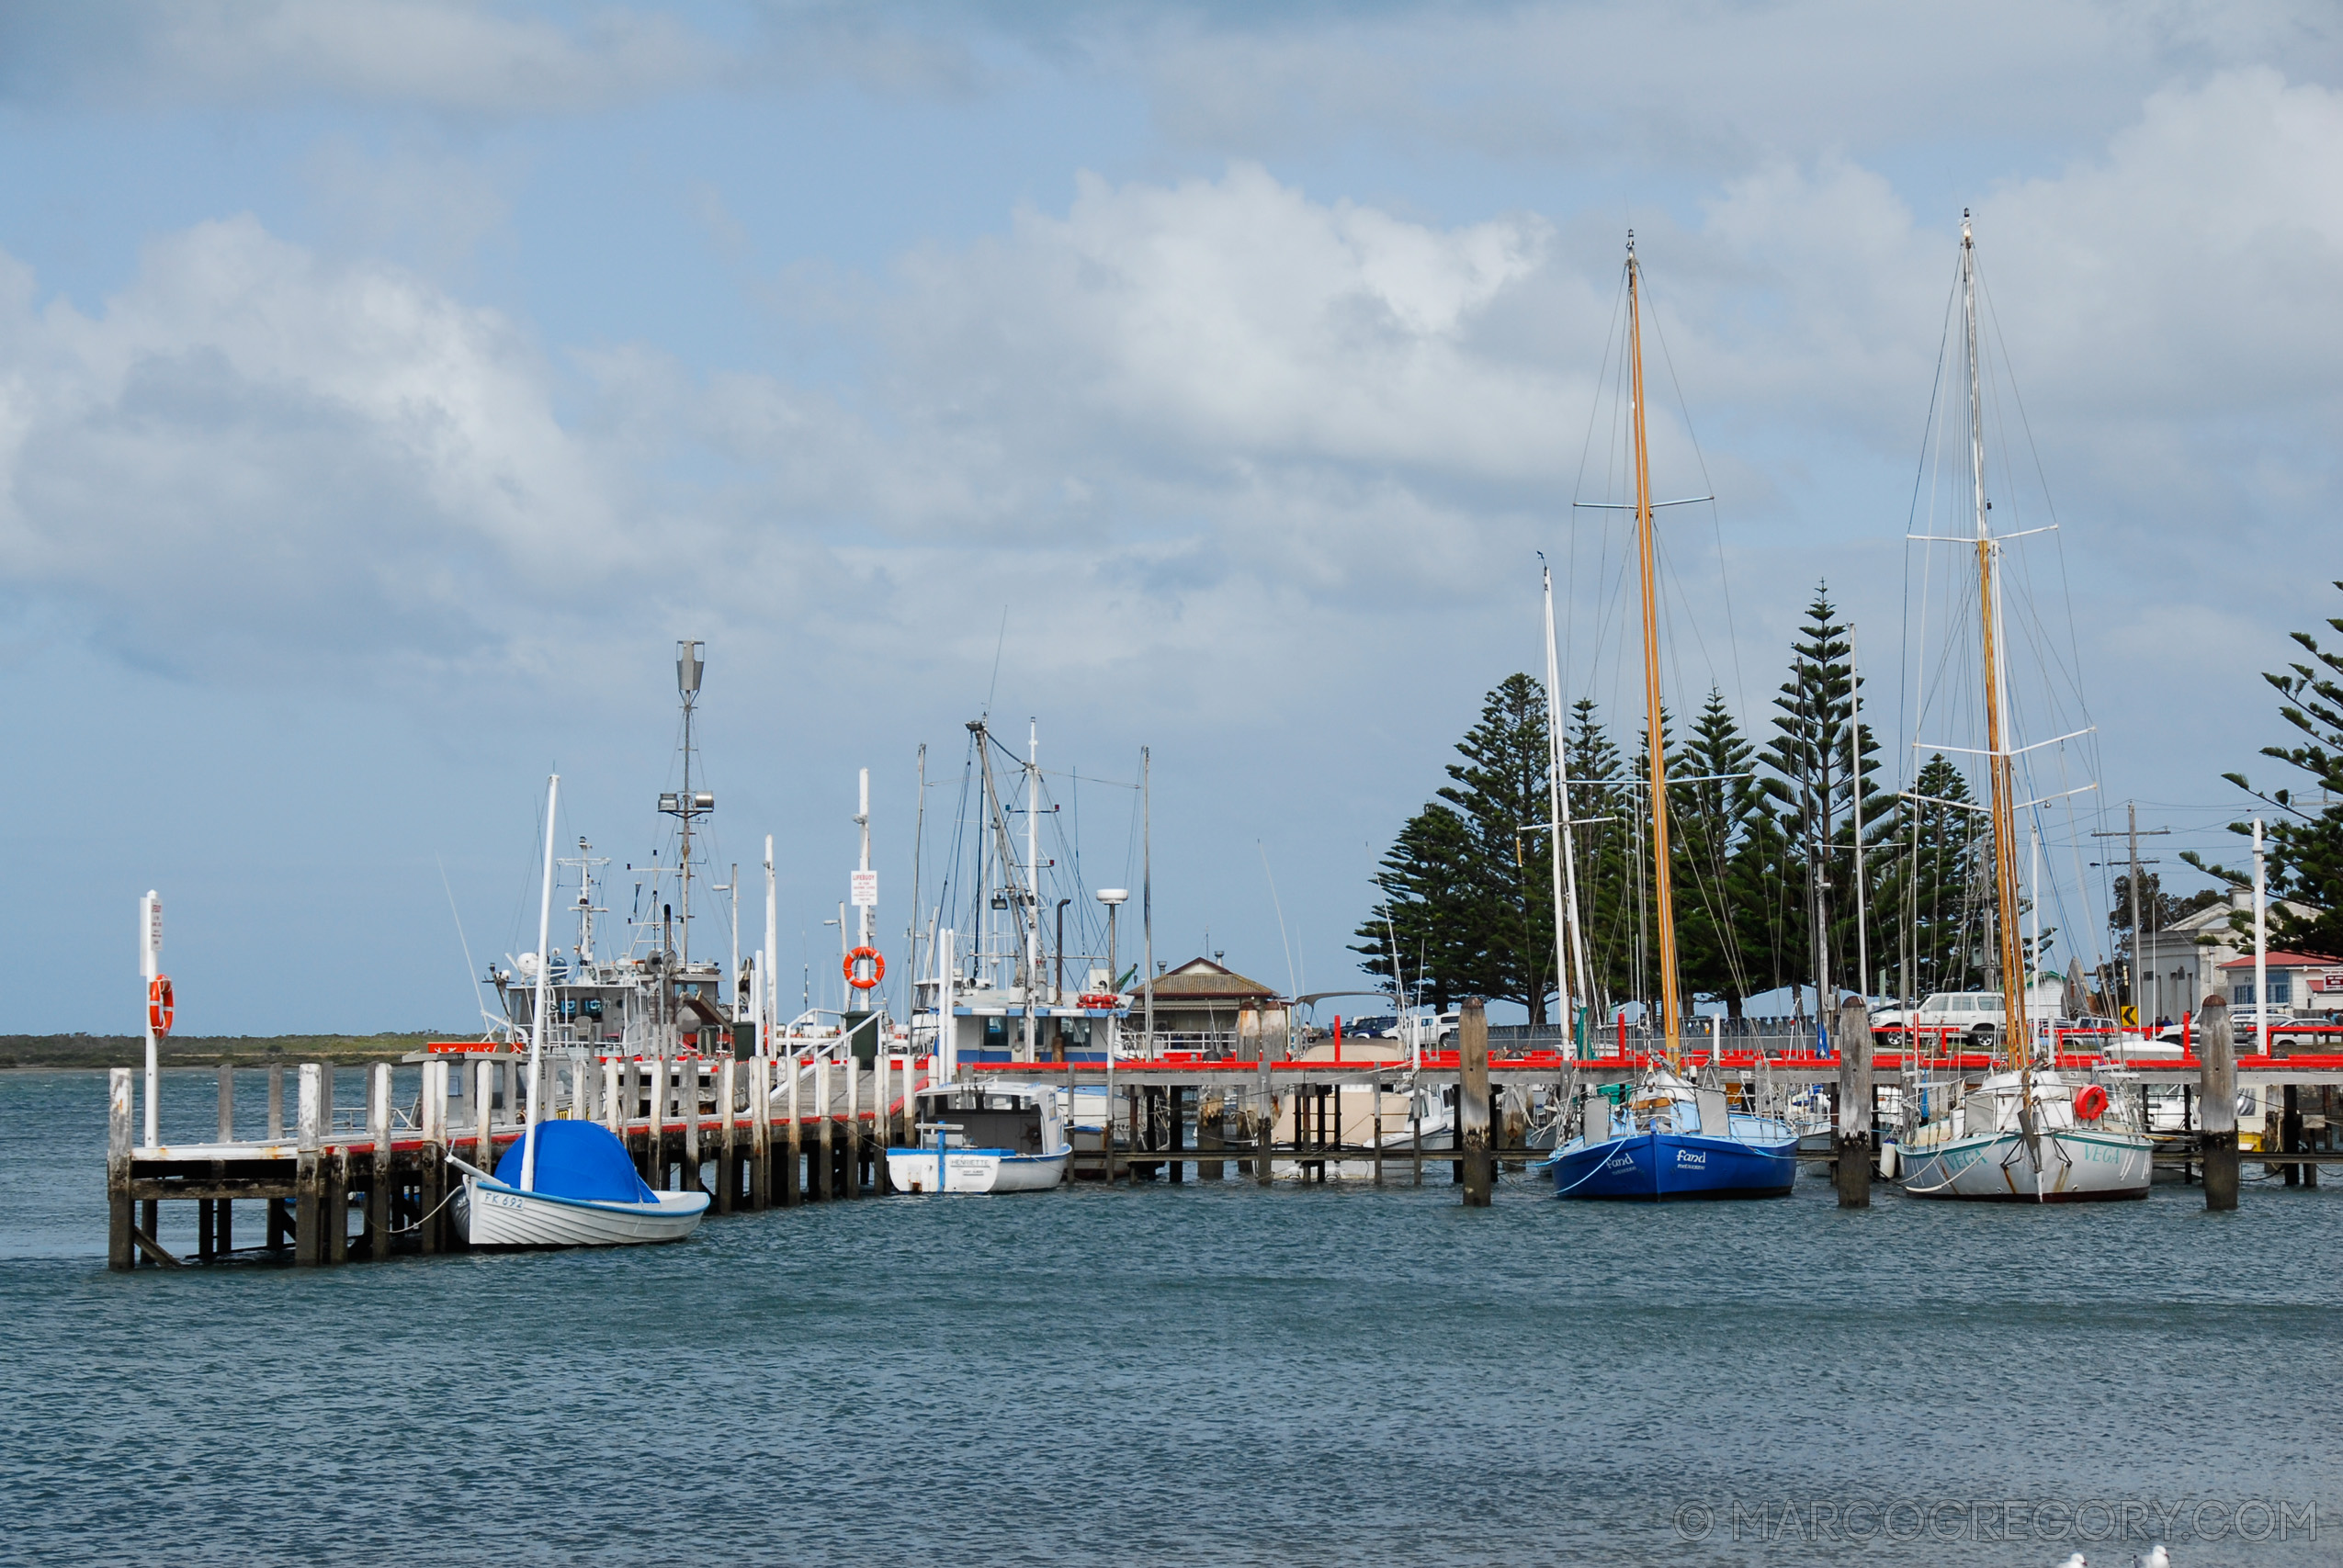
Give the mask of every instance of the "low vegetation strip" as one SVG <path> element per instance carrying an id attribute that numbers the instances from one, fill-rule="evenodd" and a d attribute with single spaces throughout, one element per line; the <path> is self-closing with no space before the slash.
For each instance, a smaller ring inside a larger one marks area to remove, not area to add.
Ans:
<path id="1" fill-rule="evenodd" d="M 427 1040 L 467 1038 L 466 1033 L 425 1032 L 364 1035 L 191 1036 L 166 1038 L 160 1046 L 159 1062 L 164 1066 L 266 1065 L 303 1061 L 360 1062 L 390 1061 L 421 1049 Z M 63 1034 L 0 1034 L 0 1067 L 83 1067 L 142 1066 L 144 1043 L 140 1035 Z"/>

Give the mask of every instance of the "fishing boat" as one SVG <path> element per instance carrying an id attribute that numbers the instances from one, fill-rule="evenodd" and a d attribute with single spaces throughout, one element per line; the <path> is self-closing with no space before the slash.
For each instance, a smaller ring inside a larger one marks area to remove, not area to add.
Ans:
<path id="1" fill-rule="evenodd" d="M 986 1083 L 982 1085 L 949 1084 L 924 1090 L 915 1097 L 914 1130 L 920 1143 L 887 1149 L 889 1177 L 897 1190 L 912 1193 L 997 1193 L 1048 1190 L 1065 1181 L 1071 1151 L 1057 1085 Z"/>
<path id="2" fill-rule="evenodd" d="M 1640 269 L 1631 232 L 1625 264 L 1636 543 L 1640 576 L 1649 821 L 1664 1063 L 1656 1063 L 1633 1083 L 1622 1104 L 1591 1090 L 1581 1100 L 1579 1134 L 1561 1144 L 1548 1162 L 1558 1196 L 1581 1199 L 1761 1198 L 1787 1194 L 1794 1183 L 1797 1135 L 1783 1121 L 1733 1110 L 1721 1081 L 1697 1087 L 1683 1079 L 1681 1001 L 1671 877 L 1666 737 L 1662 712 L 1658 583 L 1640 337 Z M 1563 770 L 1550 571 L 1545 585 L 1551 793 L 1557 906 L 1556 915 L 1557 979 L 1570 974 L 1561 962 L 1564 931 L 1577 929 L 1575 887 L 1565 885 L 1569 866 L 1568 781 Z"/>
<path id="3" fill-rule="evenodd" d="M 1978 1080 L 1929 1066 L 1924 1045 L 1909 1054 L 1902 1100 L 1908 1117 L 1897 1143 L 1904 1190 L 1915 1196 L 2039 1202 L 2145 1198 L 2151 1183 L 2151 1145 L 2135 1112 L 2132 1076 L 2121 1068 L 2071 1077 L 2054 1062 L 2054 1035 L 2034 1025 L 2026 1005 L 2028 957 L 2021 930 L 2016 827 L 2020 812 L 2036 812 L 2046 799 L 2019 800 L 2019 761 L 2038 749 L 2016 743 L 2008 671 L 2009 635 L 2003 606 L 2006 540 L 1990 525 L 1975 246 L 1968 216 L 1964 214 L 1959 272 L 1968 416 L 1968 464 L 1974 533 L 1930 542 L 1950 543 L 1973 559 L 1982 665 L 1983 757 L 1987 773 L 1994 894 L 1989 905 L 2005 1026 L 1996 1032 L 1997 1067 Z"/>
<path id="4" fill-rule="evenodd" d="M 624 1145 L 609 1129 L 587 1121 L 546 1122 L 542 1100 L 546 1036 L 554 1012 L 549 1005 L 550 963 L 535 964 L 535 994 L 526 1070 L 525 1133 L 507 1151 L 493 1174 L 452 1157 L 465 1177 L 457 1202 L 458 1226 L 474 1247 L 550 1247 L 631 1245 L 682 1239 L 696 1226 L 710 1202 L 706 1192 L 656 1192 L 641 1181 Z M 549 782 L 538 954 L 548 953 L 555 863 L 555 822 L 560 782 L 558 773 Z"/>

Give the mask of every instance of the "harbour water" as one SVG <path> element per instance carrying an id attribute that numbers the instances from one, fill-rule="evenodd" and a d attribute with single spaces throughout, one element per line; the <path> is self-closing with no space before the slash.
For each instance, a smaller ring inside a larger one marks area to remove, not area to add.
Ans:
<path id="1" fill-rule="evenodd" d="M 430 1258 L 338 1269 L 105 1270 L 102 1073 L 0 1072 L 0 1491 L 11 1503 L 0 1560 L 149 1562 L 1792 1563 L 2121 1563 L 2164 1538 L 2177 1564 L 2332 1562 L 2343 1540 L 2343 1474 L 2328 1434 L 2343 1393 L 2342 1191 L 2248 1181 L 2239 1213 L 2205 1215 L 2197 1189 L 2160 1185 L 2147 1202 L 2040 1212 L 1909 1201 L 1883 1187 L 1870 1211 L 1839 1212 L 1820 1179 L 1777 1201 L 1669 1207 L 1556 1202 L 1545 1185 L 1511 1178 L 1488 1211 L 1465 1211 L 1446 1180 L 1386 1188 L 1170 1184 L 995 1199 L 884 1199 L 732 1217 L 674 1247 L 603 1254 Z M 200 1129 L 209 1075 L 175 1076 L 164 1093 Z"/>

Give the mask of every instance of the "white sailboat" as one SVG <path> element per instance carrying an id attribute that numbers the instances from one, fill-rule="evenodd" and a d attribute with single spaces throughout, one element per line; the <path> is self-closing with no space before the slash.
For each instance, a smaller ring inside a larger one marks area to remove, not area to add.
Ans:
<path id="1" fill-rule="evenodd" d="M 543 1122 L 540 1104 L 545 1034 L 550 1020 L 549 945 L 559 775 L 549 780 L 540 927 L 526 1094 L 526 1131 L 491 1173 L 450 1156 L 466 1178 L 456 1205 L 458 1224 L 473 1247 L 555 1247 L 644 1244 L 682 1239 L 695 1229 L 710 1203 L 707 1192 L 656 1192 L 640 1179 L 623 1144 L 608 1129 L 589 1121 Z"/>
<path id="2" fill-rule="evenodd" d="M 2017 801 L 2015 761 L 2029 749 L 2014 744 L 2002 601 L 2005 539 L 1991 530 L 1987 494 L 1974 241 L 1964 212 L 1961 257 L 1974 536 L 1952 541 L 1974 550 L 1983 661 L 1984 756 L 1989 781 L 1996 950 L 2007 1024 L 1998 1034 L 2001 1068 L 1975 1083 L 1908 1069 L 1902 1101 L 1910 1118 L 1898 1142 L 1903 1187 L 1914 1196 L 2041 1202 L 2145 1197 L 2150 1183 L 2151 1150 L 2121 1073 L 2107 1080 L 2068 1075 L 2035 1060 L 2043 1045 L 2025 1006 L 2027 959 L 2020 938 L 2017 813 L 2042 803 Z"/>

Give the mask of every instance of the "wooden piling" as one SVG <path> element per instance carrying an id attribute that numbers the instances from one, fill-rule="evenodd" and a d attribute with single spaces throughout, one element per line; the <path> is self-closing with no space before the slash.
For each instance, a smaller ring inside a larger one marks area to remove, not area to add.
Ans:
<path id="1" fill-rule="evenodd" d="M 2236 1085 L 2233 1024 L 2226 1000 L 2216 993 L 2206 996 L 2197 1017 L 2195 1032 L 2202 1064 L 2200 1147 L 2202 1163 L 2206 1210 L 2234 1211 L 2238 1201 L 2239 1168 L 2236 1126 Z"/>
<path id="2" fill-rule="evenodd" d="M 649 1100 L 649 1119 L 646 1139 L 646 1155 L 649 1184 L 656 1190 L 667 1190 L 664 1137 L 665 1124 L 668 1117 L 669 1060 L 662 1055 L 653 1055 L 648 1063 L 651 1072 Z"/>
<path id="3" fill-rule="evenodd" d="M 1483 998 L 1468 997 L 1461 1006 L 1458 1029 L 1460 1080 L 1457 1122 L 1459 1144 L 1464 1153 L 1464 1201 L 1466 1207 L 1489 1206 L 1493 1190 L 1493 1172 L 1489 1149 L 1490 1104 L 1487 1022 Z"/>
<path id="4" fill-rule="evenodd" d="M 107 1185 L 108 1202 L 108 1269 L 120 1271 L 135 1268 L 137 1248 L 132 1238 L 134 1217 L 130 1194 L 133 1112 L 132 1070 L 125 1066 L 109 1069 Z"/>
<path id="5" fill-rule="evenodd" d="M 284 1089 L 283 1068 L 280 1064 L 271 1064 L 267 1069 L 267 1139 L 272 1144 L 279 1142 L 284 1138 Z"/>
<path id="6" fill-rule="evenodd" d="M 1835 1182 L 1839 1208 L 1862 1208 L 1870 1205 L 1873 1155 L 1872 1123 L 1873 1101 L 1871 1032 L 1866 1003 L 1860 998 L 1850 996 L 1832 1017 L 1839 1061 L 1838 1117 L 1833 1145 L 1836 1153 Z"/>
<path id="7" fill-rule="evenodd" d="M 494 1066 L 489 1060 L 482 1058 L 474 1062 L 472 1111 L 474 1128 L 473 1151 L 470 1163 L 481 1170 L 492 1172 L 494 1168 L 492 1106 L 494 1079 Z"/>
<path id="8" fill-rule="evenodd" d="M 392 1067 L 387 1063 L 377 1063 L 372 1069 L 368 1089 L 368 1134 L 373 1148 L 367 1186 L 366 1227 L 368 1258 L 379 1262 L 390 1256 L 392 1221 L 392 1176 L 391 1116 Z"/>
<path id="9" fill-rule="evenodd" d="M 739 1174 L 734 1134 L 738 1061 L 728 1056 L 718 1065 L 717 1098 L 719 1116 L 716 1148 L 717 1180 L 713 1201 L 714 1212 L 719 1214 L 730 1213 L 734 1209 Z"/>
<path id="10" fill-rule="evenodd" d="M 235 1089 L 233 1067 L 223 1062 L 219 1070 L 218 1110 L 218 1139 L 222 1145 L 235 1142 Z M 212 1242 L 215 1252 L 223 1255 L 233 1249 L 233 1207 L 232 1200 L 221 1198 L 212 1205 Z M 224 1180 L 227 1173 L 224 1162 L 213 1162 L 214 1179 Z"/>
<path id="11" fill-rule="evenodd" d="M 421 1100 L 423 1147 L 418 1173 L 419 1248 L 425 1256 L 439 1253 L 447 1218 L 442 1206 L 446 1197 L 447 1168 L 445 1162 L 448 1143 L 447 1111 L 449 1063 L 443 1057 L 432 1057 L 424 1063 Z"/>
<path id="12" fill-rule="evenodd" d="M 771 1142 L 771 1057 L 761 1055 L 752 1058 L 749 1065 L 750 1130 L 750 1169 L 747 1201 L 751 1211 L 763 1211 L 770 1205 L 772 1196 Z"/>
<path id="13" fill-rule="evenodd" d="M 861 1077 L 860 1064 L 850 1050 L 840 1064 L 844 1074 L 843 1176 L 842 1195 L 848 1198 L 860 1196 L 862 1181 L 863 1134 L 860 1119 L 858 1089 Z"/>
<path id="14" fill-rule="evenodd" d="M 783 1202 L 785 1207 L 796 1206 L 803 1201 L 805 1190 L 801 1115 L 801 1065 L 792 1054 L 785 1059 L 788 1074 L 787 1153 L 784 1168 Z"/>
<path id="15" fill-rule="evenodd" d="M 347 1145 L 333 1145 L 324 1150 L 320 1162 L 324 1179 L 321 1208 L 324 1232 L 322 1262 L 337 1266 L 348 1261 L 348 1203 L 350 1190 L 351 1164 Z"/>
<path id="16" fill-rule="evenodd" d="M 704 1190 L 700 1086 L 702 1061 L 696 1056 L 683 1059 L 678 1065 L 679 1077 L 678 1089 L 684 1122 L 684 1145 L 679 1190 L 688 1192 Z"/>
<path id="17" fill-rule="evenodd" d="M 835 1121 L 830 1103 L 829 1060 L 819 1056 L 814 1063 L 814 1097 L 820 1120 L 819 1141 L 809 1196 L 817 1201 L 827 1201 L 832 1197 L 835 1137 Z"/>
<path id="18" fill-rule="evenodd" d="M 323 1182 L 320 1100 L 322 1066 L 318 1064 L 301 1064 L 299 1071 L 295 1219 L 295 1264 L 310 1268 L 324 1261 Z"/>
<path id="19" fill-rule="evenodd" d="M 1372 1148 L 1373 1172 L 1373 1185 L 1380 1189 L 1385 1183 L 1385 1174 L 1381 1120 L 1382 1116 L 1383 1079 L 1381 1072 L 1377 1071 L 1371 1077 L 1371 1103 L 1368 1120 L 1369 1128 L 1368 1138 Z"/>

